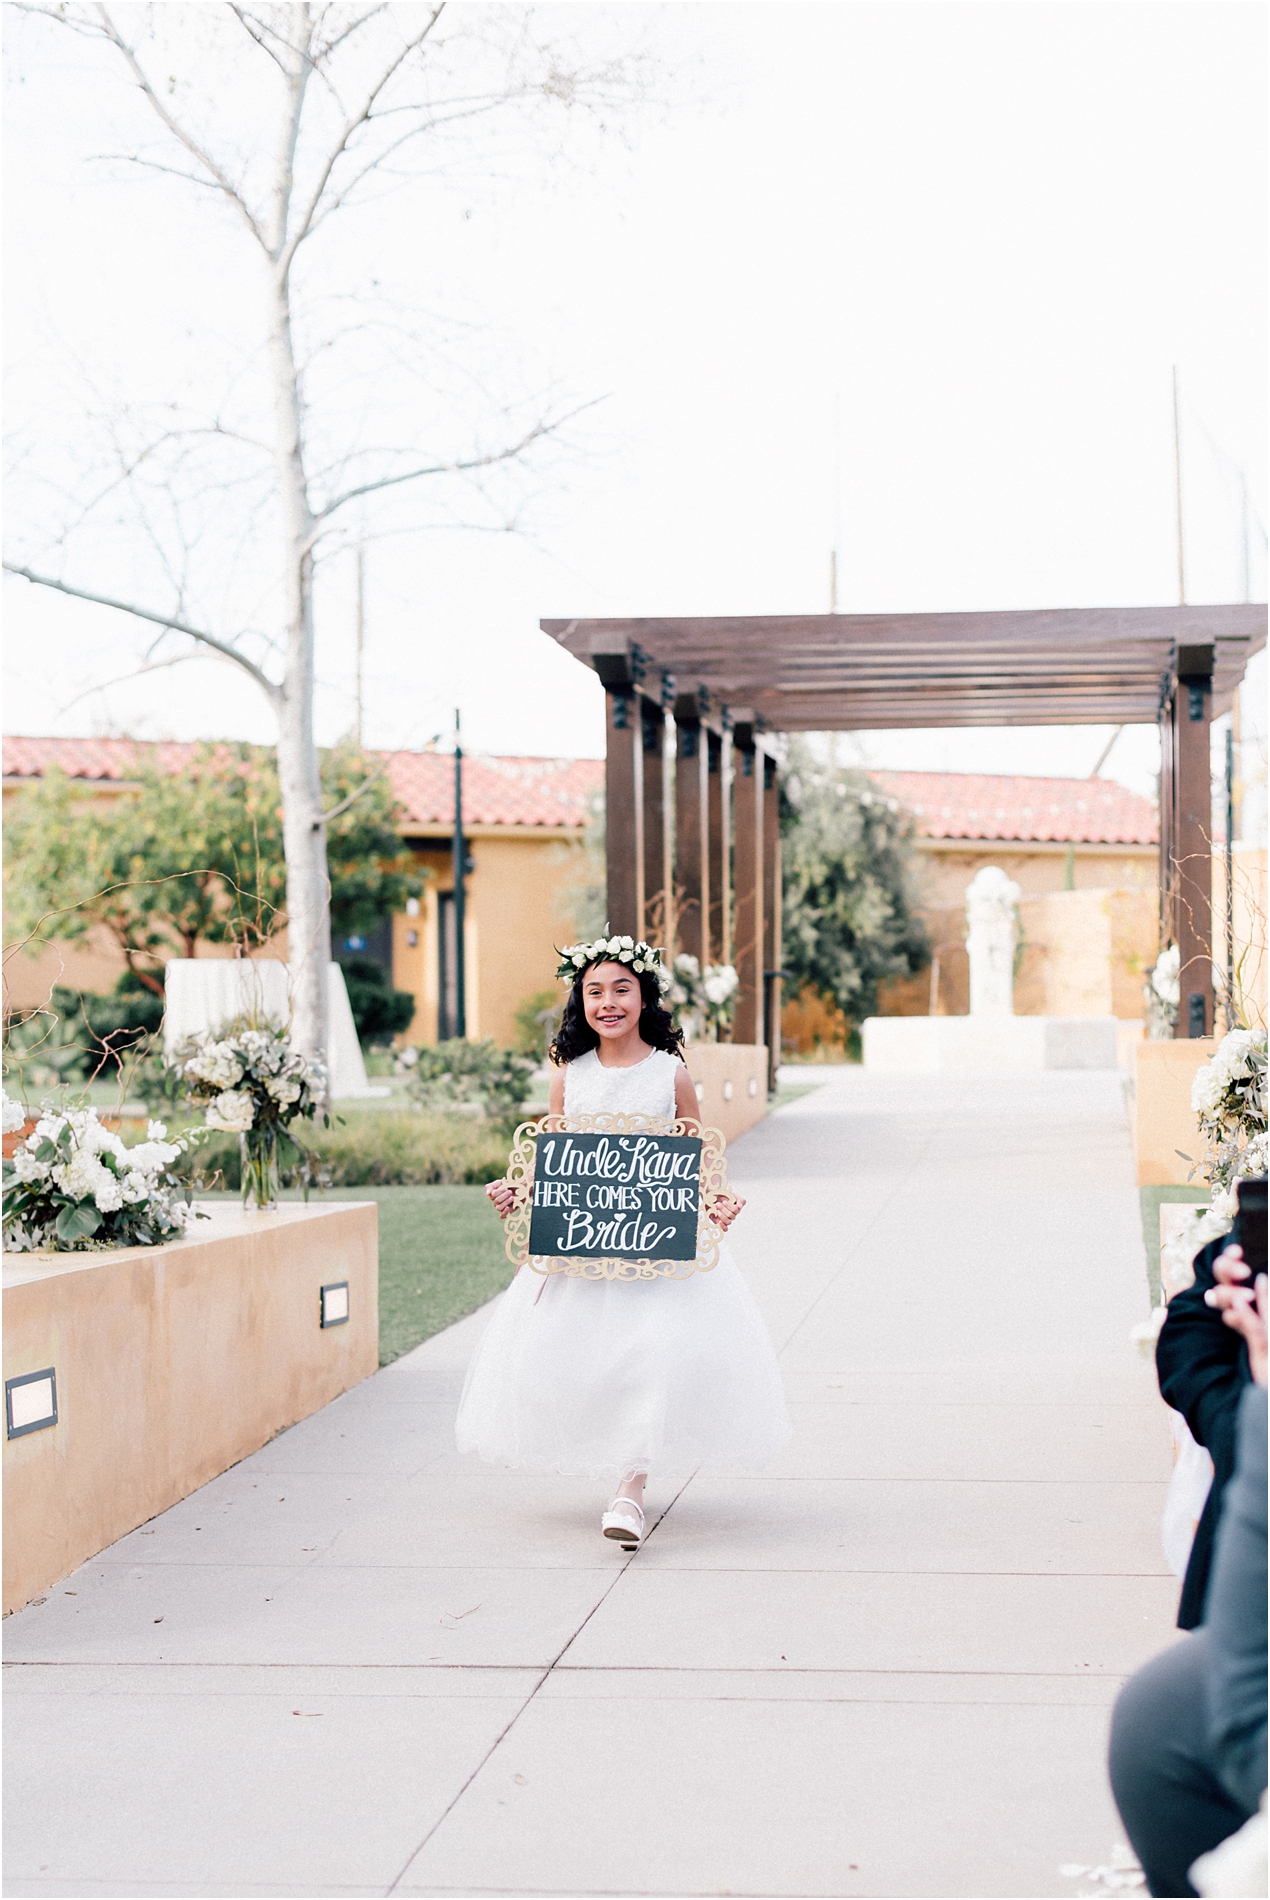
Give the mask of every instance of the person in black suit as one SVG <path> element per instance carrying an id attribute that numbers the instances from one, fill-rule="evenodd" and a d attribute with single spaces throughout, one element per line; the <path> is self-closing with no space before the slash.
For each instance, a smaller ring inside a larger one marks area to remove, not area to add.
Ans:
<path id="1" fill-rule="evenodd" d="M 1164 1402 L 1183 1416 L 1195 1441 L 1209 1451 L 1214 1468 L 1212 1485 L 1198 1524 L 1182 1589 L 1177 1620 L 1179 1628 L 1191 1631 L 1204 1621 L 1204 1605 L 1223 1494 L 1234 1469 L 1237 1415 L 1240 1399 L 1250 1380 L 1247 1350 L 1242 1336 L 1224 1323 L 1223 1314 L 1206 1300 L 1215 1285 L 1214 1263 L 1230 1243 L 1224 1238 L 1214 1241 L 1196 1256 L 1194 1285 L 1173 1296 L 1156 1347 L 1157 1378 Z"/>
<path id="2" fill-rule="evenodd" d="M 1113 1713 L 1108 1766 L 1114 1797 L 1152 1896 L 1193 1896 L 1190 1870 L 1197 1860 L 1234 1834 L 1256 1812 L 1267 1779 L 1267 1392 L 1266 1278 L 1258 1275 L 1255 1295 L 1239 1282 L 1250 1277 L 1238 1249 L 1227 1247 L 1216 1269 L 1207 1310 L 1239 1339 L 1252 1383 L 1239 1382 L 1236 1418 L 1230 1423 L 1233 1473 L 1227 1486 L 1211 1567 L 1205 1562 L 1200 1594 L 1206 1596 L 1204 1626 L 1145 1666 L 1124 1686 Z"/>

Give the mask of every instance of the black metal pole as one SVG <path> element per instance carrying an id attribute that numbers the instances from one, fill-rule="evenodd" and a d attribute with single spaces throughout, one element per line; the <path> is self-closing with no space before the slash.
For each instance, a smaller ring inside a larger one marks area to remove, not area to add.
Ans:
<path id="1" fill-rule="evenodd" d="M 462 804 L 462 751 L 460 739 L 460 711 L 455 709 L 455 807 L 453 845 L 453 894 L 455 937 L 455 1017 L 452 1032 L 457 1039 L 466 1039 L 465 964 L 465 882 L 466 854 L 463 833 Z"/>

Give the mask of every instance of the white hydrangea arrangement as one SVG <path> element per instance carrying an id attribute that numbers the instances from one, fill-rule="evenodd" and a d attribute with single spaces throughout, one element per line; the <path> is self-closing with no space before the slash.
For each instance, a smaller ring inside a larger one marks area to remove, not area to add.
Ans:
<path id="1" fill-rule="evenodd" d="M 1210 1141 L 1210 1152 L 1202 1168 L 1212 1188 L 1208 1216 L 1219 1225 L 1212 1236 L 1228 1230 L 1237 1210 L 1237 1181 L 1266 1173 L 1267 1165 L 1267 1033 L 1265 1029 L 1233 1029 L 1222 1039 L 1209 1063 L 1195 1075 L 1190 1103 L 1199 1120 L 1200 1132 Z"/>
<path id="2" fill-rule="evenodd" d="M 195 1213 L 185 1203 L 183 1186 L 171 1171 L 173 1163 L 193 1144 L 188 1136 L 169 1141 L 164 1123 L 150 1121 L 145 1141 L 130 1147 L 102 1125 L 94 1108 L 58 1110 L 46 1104 L 34 1129 L 6 1165 L 3 1198 L 3 1238 L 10 1251 L 80 1251 L 160 1243 L 180 1236 Z M 11 1134 L 25 1125 L 27 1111 L 4 1096 L 4 1130 Z"/>
<path id="3" fill-rule="evenodd" d="M 323 1089 L 325 1075 L 316 1062 L 291 1049 L 286 1033 L 269 1026 L 231 1025 L 217 1034 L 206 1032 L 185 1041 L 170 1060 L 184 1083 L 187 1103 L 202 1109 L 206 1126 L 213 1130 L 243 1134 L 265 1125 L 284 1126 L 298 1117 L 314 1115 Z"/>
<path id="4" fill-rule="evenodd" d="M 686 1040 L 690 1041 L 705 1034 L 716 1040 L 721 1031 L 729 1028 L 735 1014 L 739 984 L 738 973 L 731 964 L 707 965 L 703 971 L 698 959 L 685 952 L 675 957 L 670 995 Z"/>
<path id="5" fill-rule="evenodd" d="M 286 1140 L 299 1158 L 305 1152 L 285 1131 L 296 1119 L 314 1117 L 325 1098 L 325 1071 L 320 1063 L 292 1049 L 286 1031 L 245 1019 L 188 1039 L 174 1052 L 170 1064 L 184 1084 L 187 1105 L 201 1109 L 208 1129 L 240 1135 L 243 1150 L 242 1197 L 260 1207 L 271 1207 L 277 1200 L 279 1143 Z"/>

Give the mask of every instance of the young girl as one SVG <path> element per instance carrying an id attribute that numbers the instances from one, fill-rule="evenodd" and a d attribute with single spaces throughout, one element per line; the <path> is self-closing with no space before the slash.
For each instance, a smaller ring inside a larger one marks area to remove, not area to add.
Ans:
<path id="1" fill-rule="evenodd" d="M 604 1534 L 630 1547 L 644 1537 L 644 1482 L 653 1463 L 689 1469 L 703 1464 L 764 1463 L 791 1435 L 779 1372 L 765 1325 L 725 1245 L 714 1268 L 681 1279 L 593 1280 L 536 1272 L 524 1264 L 500 1301 L 469 1368 L 456 1426 L 458 1447 L 488 1460 L 620 1480 L 600 1523 Z M 600 1112 L 639 1113 L 697 1123 L 697 1097 L 681 1055 L 682 1035 L 661 1003 L 662 989 L 669 986 L 659 949 L 620 936 L 564 950 L 559 975 L 573 978 L 556 1042 L 549 1112 L 566 1117 Z M 503 1219 L 513 1208 L 512 1188 L 502 1179 L 485 1189 Z M 715 1223 L 725 1230 L 745 1204 L 736 1197 L 716 1204 Z"/>

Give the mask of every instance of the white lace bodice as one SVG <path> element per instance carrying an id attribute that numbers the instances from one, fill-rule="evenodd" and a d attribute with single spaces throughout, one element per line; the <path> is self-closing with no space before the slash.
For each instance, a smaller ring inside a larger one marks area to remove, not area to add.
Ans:
<path id="1" fill-rule="evenodd" d="M 604 1068 L 596 1050 L 592 1050 L 568 1064 L 565 1073 L 565 1114 L 569 1116 L 601 1112 L 645 1114 L 673 1119 L 675 1115 L 675 1082 L 680 1060 L 664 1051 L 654 1051 L 639 1063 L 625 1068 Z"/>

